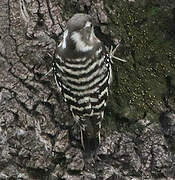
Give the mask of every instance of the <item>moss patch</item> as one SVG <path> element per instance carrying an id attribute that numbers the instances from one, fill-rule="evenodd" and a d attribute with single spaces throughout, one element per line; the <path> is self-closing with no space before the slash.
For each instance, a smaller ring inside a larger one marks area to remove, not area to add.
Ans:
<path id="1" fill-rule="evenodd" d="M 107 110 L 107 116 L 110 115 L 108 112 L 115 114 L 120 114 L 120 117 L 125 117 L 131 119 L 136 119 L 149 115 L 150 120 L 156 120 L 158 116 L 158 113 L 166 109 L 167 105 L 165 102 L 165 98 L 169 98 L 174 94 L 175 70 L 175 40 L 172 35 L 174 31 L 173 23 L 174 19 L 172 9 L 159 6 L 153 3 L 147 4 L 131 3 L 127 1 L 111 1 L 105 0 L 105 9 L 110 20 L 108 28 L 112 31 L 114 36 L 121 40 L 121 46 L 118 50 L 117 56 L 127 59 L 127 63 L 115 62 L 113 66 L 114 78 L 112 89 L 111 99 Z M 170 79 L 170 83 L 168 84 L 167 78 Z M 175 107 L 171 100 L 171 106 Z"/>

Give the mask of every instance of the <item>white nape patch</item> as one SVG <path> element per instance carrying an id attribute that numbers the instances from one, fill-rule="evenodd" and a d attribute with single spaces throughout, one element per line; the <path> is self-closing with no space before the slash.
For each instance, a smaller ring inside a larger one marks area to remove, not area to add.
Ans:
<path id="1" fill-rule="evenodd" d="M 62 46 L 63 49 L 65 49 L 67 45 L 66 44 L 66 39 L 68 35 L 68 30 L 66 30 L 63 35 L 63 39 L 59 45 L 58 46 L 58 47 Z"/>
<path id="2" fill-rule="evenodd" d="M 62 48 L 65 49 L 66 47 L 66 39 L 68 35 L 68 31 L 67 29 L 64 33 L 63 37 Z"/>
<path id="3" fill-rule="evenodd" d="M 94 32 L 94 28 L 92 26 L 90 36 L 89 40 L 92 41 L 93 41 L 93 40 L 95 36 Z"/>
<path id="4" fill-rule="evenodd" d="M 92 23 L 88 21 L 87 21 L 84 27 L 90 27 Z"/>
<path id="5" fill-rule="evenodd" d="M 75 43 L 76 47 L 77 52 L 78 51 L 85 52 L 89 51 L 93 49 L 93 46 L 91 46 L 87 45 L 83 40 L 82 41 L 81 34 L 77 32 L 73 32 L 71 38 Z"/>

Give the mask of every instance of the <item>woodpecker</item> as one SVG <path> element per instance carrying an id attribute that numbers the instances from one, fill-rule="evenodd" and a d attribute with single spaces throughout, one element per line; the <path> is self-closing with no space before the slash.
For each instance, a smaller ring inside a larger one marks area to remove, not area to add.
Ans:
<path id="1" fill-rule="evenodd" d="M 100 135 L 101 123 L 104 117 L 104 112 L 106 105 L 107 99 L 109 94 L 109 90 L 110 84 L 112 80 L 112 68 L 111 68 L 114 51 L 107 53 L 102 43 L 96 36 L 94 32 L 95 21 L 90 15 L 84 14 L 79 14 L 74 15 L 67 23 L 67 27 L 64 32 L 62 40 L 56 49 L 55 54 L 53 66 L 53 70 L 56 83 L 58 87 L 62 94 L 65 101 L 68 105 L 71 113 L 76 124 L 78 124 L 80 129 L 80 135 L 81 143 L 84 149 L 83 135 L 83 131 L 85 131 L 89 122 L 93 126 L 98 126 L 97 134 L 100 142 Z"/>

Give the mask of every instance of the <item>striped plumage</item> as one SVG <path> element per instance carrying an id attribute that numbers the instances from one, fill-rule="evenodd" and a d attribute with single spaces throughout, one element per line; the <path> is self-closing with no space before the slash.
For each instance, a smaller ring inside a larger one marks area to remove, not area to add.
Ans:
<path id="1" fill-rule="evenodd" d="M 54 68 L 54 74 L 57 85 L 69 107 L 75 122 L 79 124 L 81 132 L 86 129 L 87 120 L 94 124 L 98 123 L 99 127 L 101 126 L 101 122 L 103 118 L 107 99 L 109 92 L 109 86 L 112 79 L 111 60 L 110 56 L 106 52 L 103 48 L 101 41 L 95 36 L 93 26 L 94 22 L 91 16 L 84 14 L 75 14 L 68 22 L 66 31 L 64 32 L 63 39 L 60 44 L 59 44 L 55 53 Z M 83 146 L 83 140 L 82 143 Z"/>

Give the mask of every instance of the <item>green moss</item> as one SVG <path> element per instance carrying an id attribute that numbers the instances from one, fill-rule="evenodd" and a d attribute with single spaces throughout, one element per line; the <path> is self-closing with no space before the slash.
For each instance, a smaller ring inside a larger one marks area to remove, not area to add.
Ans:
<path id="1" fill-rule="evenodd" d="M 109 20 L 111 22 L 109 28 L 118 39 L 122 39 L 123 43 L 123 48 L 118 50 L 118 56 L 127 59 L 127 63 L 114 62 L 113 68 L 114 76 L 118 78 L 114 81 L 112 87 L 112 99 L 109 104 L 109 107 L 114 114 L 118 113 L 121 117 L 125 117 L 131 119 L 137 118 L 137 119 L 145 114 L 149 114 L 149 118 L 154 121 L 158 118 L 155 114 L 160 112 L 164 107 L 165 109 L 164 97 L 168 96 L 169 86 L 167 83 L 167 76 L 170 76 L 172 89 L 174 89 L 175 79 L 173 75 L 172 75 L 175 69 L 175 53 L 174 40 L 171 36 L 173 18 L 171 9 L 161 8 L 153 4 L 146 6 L 142 6 L 136 3 L 130 3 L 126 1 L 109 1 L 105 0 L 105 8 L 108 14 Z"/>

